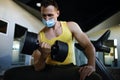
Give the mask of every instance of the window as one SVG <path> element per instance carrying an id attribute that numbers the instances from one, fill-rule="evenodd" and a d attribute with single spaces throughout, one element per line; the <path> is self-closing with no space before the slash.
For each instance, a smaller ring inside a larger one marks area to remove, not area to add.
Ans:
<path id="1" fill-rule="evenodd" d="M 104 44 L 109 47 L 110 47 L 111 51 L 110 49 L 110 53 L 104 53 L 103 57 L 104 61 L 104 63 L 106 66 L 113 67 L 117 67 L 118 64 L 117 63 L 118 58 L 117 47 L 117 39 L 113 39 L 115 40 L 109 40 L 105 41 L 105 43 Z"/>
<path id="2" fill-rule="evenodd" d="M 1 33 L 5 33 L 6 35 L 7 31 L 7 27 L 8 23 L 1 20 L 0 21 L 0 31 Z"/>
<path id="3" fill-rule="evenodd" d="M 28 29 L 22 26 L 23 25 L 15 24 L 14 38 L 12 52 L 12 65 L 16 66 L 17 65 L 24 65 L 25 63 L 25 55 L 24 54 L 20 54 L 20 49 L 22 44 L 21 40 L 25 34 L 25 33 L 27 30 Z"/>

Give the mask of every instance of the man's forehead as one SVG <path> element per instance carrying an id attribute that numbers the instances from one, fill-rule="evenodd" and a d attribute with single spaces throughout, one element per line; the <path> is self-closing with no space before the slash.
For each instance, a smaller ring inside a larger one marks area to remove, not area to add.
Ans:
<path id="1" fill-rule="evenodd" d="M 47 10 L 48 11 L 57 11 L 57 7 L 56 9 L 53 5 L 50 5 L 46 7 L 42 6 L 41 7 L 41 11 Z"/>

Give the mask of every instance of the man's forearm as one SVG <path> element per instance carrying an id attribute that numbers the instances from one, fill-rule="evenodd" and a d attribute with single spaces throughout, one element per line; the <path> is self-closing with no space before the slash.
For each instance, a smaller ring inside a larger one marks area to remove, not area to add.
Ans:
<path id="1" fill-rule="evenodd" d="M 38 61 L 37 59 L 36 63 L 35 61 L 34 64 L 35 70 L 38 71 L 43 70 L 45 67 L 45 58 L 44 60 L 41 56 Z"/>
<path id="2" fill-rule="evenodd" d="M 96 59 L 95 54 L 95 49 L 93 48 L 86 48 L 85 50 L 86 56 L 88 59 L 88 65 L 92 65 L 95 69 L 95 57 Z"/>

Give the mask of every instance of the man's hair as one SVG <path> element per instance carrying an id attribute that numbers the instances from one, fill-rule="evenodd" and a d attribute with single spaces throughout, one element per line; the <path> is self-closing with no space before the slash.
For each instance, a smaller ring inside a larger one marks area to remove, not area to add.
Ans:
<path id="1" fill-rule="evenodd" d="M 42 0 L 41 5 L 41 7 L 48 7 L 50 5 L 54 6 L 57 10 L 58 8 L 59 10 L 57 2 L 54 0 Z"/>

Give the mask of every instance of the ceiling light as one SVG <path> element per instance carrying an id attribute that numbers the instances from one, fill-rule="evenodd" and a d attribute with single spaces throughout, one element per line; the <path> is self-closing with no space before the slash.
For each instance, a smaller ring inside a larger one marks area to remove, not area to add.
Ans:
<path id="1" fill-rule="evenodd" d="M 36 6 L 39 7 L 41 6 L 41 3 L 36 3 Z"/>

